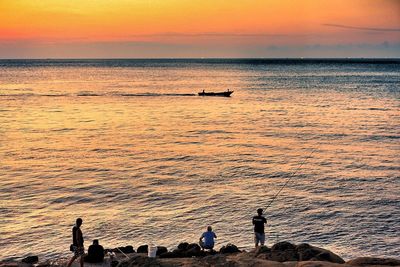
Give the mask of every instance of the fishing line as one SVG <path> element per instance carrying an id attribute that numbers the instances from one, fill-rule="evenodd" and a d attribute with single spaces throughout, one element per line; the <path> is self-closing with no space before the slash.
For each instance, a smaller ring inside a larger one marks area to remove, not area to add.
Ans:
<path id="1" fill-rule="evenodd" d="M 272 204 L 274 202 L 281 192 L 291 180 L 294 176 L 301 168 L 307 161 L 312 155 L 319 147 L 319 144 L 318 146 L 314 148 L 311 152 L 301 163 L 295 171 L 291 174 L 283 185 L 278 191 L 272 198 L 268 205 L 266 206 L 265 210 L 267 210 Z"/>

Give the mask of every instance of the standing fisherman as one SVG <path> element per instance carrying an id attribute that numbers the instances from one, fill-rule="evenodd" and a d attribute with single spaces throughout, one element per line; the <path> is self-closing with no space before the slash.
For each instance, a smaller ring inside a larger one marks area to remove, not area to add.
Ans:
<path id="1" fill-rule="evenodd" d="M 255 246 L 257 249 L 259 243 L 263 246 L 264 246 L 265 240 L 264 223 L 265 225 L 267 222 L 266 218 L 263 216 L 262 217 L 263 209 L 260 208 L 256 210 L 258 215 L 253 217 L 252 222 L 254 226 L 254 238 Z"/>
<path id="2" fill-rule="evenodd" d="M 73 238 L 72 250 L 74 253 L 74 255 L 70 260 L 67 266 L 68 267 L 70 267 L 75 260 L 76 259 L 80 257 L 80 267 L 84 267 L 84 248 L 83 243 L 84 243 L 82 231 L 81 231 L 80 227 L 82 224 L 83 220 L 81 218 L 77 218 L 79 219 L 76 219 L 76 224 L 72 229 L 72 240 Z"/>

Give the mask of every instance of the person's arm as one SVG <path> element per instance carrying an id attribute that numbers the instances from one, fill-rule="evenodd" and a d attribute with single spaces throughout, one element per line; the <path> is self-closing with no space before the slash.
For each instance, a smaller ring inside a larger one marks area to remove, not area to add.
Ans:
<path id="1" fill-rule="evenodd" d="M 214 232 L 214 238 L 217 238 L 216 234 Z"/>
<path id="2" fill-rule="evenodd" d="M 252 219 L 252 224 L 254 225 L 255 224 L 254 217 Z"/>
<path id="3" fill-rule="evenodd" d="M 204 232 L 199 239 L 199 241 L 202 241 L 203 236 L 204 238 Z"/>

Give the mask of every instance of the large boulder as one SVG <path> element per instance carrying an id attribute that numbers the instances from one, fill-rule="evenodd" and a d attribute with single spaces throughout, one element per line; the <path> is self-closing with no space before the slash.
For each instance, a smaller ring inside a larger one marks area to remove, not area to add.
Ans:
<path id="1" fill-rule="evenodd" d="M 383 258 L 365 257 L 360 257 L 346 262 L 346 264 L 354 266 L 367 266 L 372 265 L 391 266 L 400 266 L 400 260 L 396 259 L 388 258 Z"/>
<path id="2" fill-rule="evenodd" d="M 278 251 L 295 250 L 296 248 L 296 246 L 295 245 L 290 243 L 291 242 L 282 241 L 284 242 L 279 242 L 273 245 L 271 248 L 272 251 Z"/>
<path id="3" fill-rule="evenodd" d="M 299 259 L 298 254 L 296 248 L 296 246 L 288 242 L 283 241 L 285 242 L 281 242 L 277 243 L 271 247 L 271 249 L 268 248 L 263 246 L 257 249 L 256 252 L 256 257 L 259 258 L 271 261 L 283 262 L 290 261 L 296 261 Z"/>
<path id="4" fill-rule="evenodd" d="M 200 251 L 201 249 L 201 248 L 198 244 L 194 243 L 192 243 L 188 245 L 186 249 L 187 250 L 193 250 Z"/>
<path id="5" fill-rule="evenodd" d="M 148 245 L 142 245 L 137 248 L 137 253 L 146 253 L 147 255 L 148 251 Z"/>
<path id="6" fill-rule="evenodd" d="M 183 255 L 186 257 L 200 257 L 205 255 L 205 252 L 201 250 L 201 248 L 198 244 L 194 243 L 192 243 L 187 246 L 187 250 L 183 252 Z"/>
<path id="7" fill-rule="evenodd" d="M 285 262 L 290 261 L 324 261 L 334 263 L 343 264 L 344 260 L 340 257 L 332 252 L 331 251 L 316 247 L 306 244 L 295 245 L 288 242 L 279 242 L 271 247 L 271 250 L 266 247 L 260 247 L 255 250 L 255 257 L 271 261 Z"/>
<path id="8" fill-rule="evenodd" d="M 301 244 L 296 247 L 296 248 L 298 255 L 298 260 L 301 261 L 326 261 L 334 263 L 342 264 L 346 262 L 340 257 L 334 253 L 328 250 L 321 248 L 309 245 L 310 244 Z"/>
<path id="9" fill-rule="evenodd" d="M 264 254 L 272 252 L 271 251 L 271 249 L 266 246 L 259 246 L 254 250 L 255 256 L 261 255 L 259 254 Z"/>
<path id="10" fill-rule="evenodd" d="M 228 244 L 225 246 L 221 247 L 219 252 L 222 254 L 227 254 L 236 253 L 240 252 L 240 251 L 236 245 L 232 244 Z"/>
<path id="11" fill-rule="evenodd" d="M 159 256 L 163 254 L 168 252 L 168 249 L 166 247 L 162 246 L 157 246 L 157 250 L 156 255 Z"/>
<path id="12" fill-rule="evenodd" d="M 180 250 L 187 250 L 187 248 L 189 244 L 190 243 L 184 242 L 183 242 L 179 244 L 177 248 Z"/>

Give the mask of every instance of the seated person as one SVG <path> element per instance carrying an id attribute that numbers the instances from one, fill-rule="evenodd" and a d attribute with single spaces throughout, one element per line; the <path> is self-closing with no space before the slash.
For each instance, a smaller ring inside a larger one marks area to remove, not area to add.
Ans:
<path id="1" fill-rule="evenodd" d="M 88 254 L 85 258 L 86 263 L 87 262 L 94 263 L 102 262 L 104 259 L 104 250 L 103 246 L 99 245 L 99 241 L 97 240 L 93 240 L 93 244 L 89 246 L 88 250 Z"/>
<path id="2" fill-rule="evenodd" d="M 207 232 L 204 232 L 200 238 L 199 240 L 199 244 L 202 249 L 202 250 L 207 249 L 213 250 L 214 244 L 214 238 L 217 238 L 216 234 L 212 231 L 212 227 L 210 226 L 207 227 Z"/>

